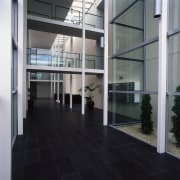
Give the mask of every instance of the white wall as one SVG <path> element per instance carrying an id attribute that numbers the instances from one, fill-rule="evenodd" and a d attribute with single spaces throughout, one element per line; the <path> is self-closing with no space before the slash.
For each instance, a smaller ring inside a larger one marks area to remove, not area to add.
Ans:
<path id="1" fill-rule="evenodd" d="M 1 23 L 0 34 L 1 39 L 0 48 L 0 101 L 0 179 L 3 180 L 11 180 L 11 152 L 12 148 L 11 137 L 11 123 L 12 118 L 11 103 L 11 73 L 12 51 L 12 0 L 1 0 L 0 11 L 0 25 Z"/>

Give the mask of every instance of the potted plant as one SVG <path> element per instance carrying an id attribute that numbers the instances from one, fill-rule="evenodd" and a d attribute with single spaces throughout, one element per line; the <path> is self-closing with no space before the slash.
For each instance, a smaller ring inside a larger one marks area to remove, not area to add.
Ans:
<path id="1" fill-rule="evenodd" d="M 93 110 L 94 108 L 93 93 L 96 89 L 100 87 L 100 85 L 96 85 L 93 83 L 90 84 L 85 86 L 84 89 L 85 91 L 87 96 L 85 97 L 86 99 L 86 104 L 88 108 L 88 109 Z M 81 89 L 80 90 L 81 92 Z"/>
<path id="2" fill-rule="evenodd" d="M 150 102 L 151 100 L 151 98 L 149 94 L 145 94 L 144 96 L 143 94 L 141 108 L 142 112 L 141 117 L 141 128 L 143 133 L 146 134 L 151 134 L 153 130 L 153 121 L 151 119 L 152 111 L 152 107 Z"/>
<path id="3" fill-rule="evenodd" d="M 177 146 L 180 146 L 180 96 L 175 96 L 174 101 L 174 106 L 172 108 L 172 112 L 173 110 L 174 114 L 171 118 L 171 119 L 173 123 L 173 127 L 171 131 L 174 133 L 174 136 L 176 140 L 177 144 Z M 180 86 L 177 86 L 176 91 L 179 92 L 180 92 Z"/>

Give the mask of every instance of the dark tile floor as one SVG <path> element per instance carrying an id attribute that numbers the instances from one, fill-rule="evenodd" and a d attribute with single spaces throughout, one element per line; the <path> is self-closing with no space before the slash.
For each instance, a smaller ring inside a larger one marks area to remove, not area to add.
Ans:
<path id="1" fill-rule="evenodd" d="M 34 108 L 29 114 L 24 123 L 24 135 L 17 137 L 13 150 L 12 157 L 13 164 L 12 171 L 12 180 L 180 180 L 180 160 L 177 159 L 167 154 L 161 154 L 156 153 L 156 149 L 110 127 L 102 127 L 102 111 L 96 110 L 92 112 L 87 112 L 85 116 L 81 116 L 80 110 L 75 107 L 72 111 L 67 107 L 63 107 L 45 100 L 37 101 Z"/>

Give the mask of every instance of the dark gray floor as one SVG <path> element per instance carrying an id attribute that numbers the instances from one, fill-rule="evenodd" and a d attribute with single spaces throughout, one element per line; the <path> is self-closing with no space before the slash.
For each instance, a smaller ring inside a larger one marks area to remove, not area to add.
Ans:
<path id="1" fill-rule="evenodd" d="M 102 111 L 96 110 L 89 112 L 83 117 L 80 112 L 79 108 L 75 107 L 71 112 L 68 107 L 64 107 L 51 103 L 46 100 L 42 100 L 35 103 L 35 107 L 29 114 L 27 119 L 24 123 L 24 135 L 17 137 L 13 150 L 12 157 L 13 164 L 12 171 L 12 179 L 15 180 L 180 180 L 180 160 L 177 159 L 167 154 L 161 154 L 156 153 L 156 149 L 127 135 L 109 127 L 102 127 Z"/>

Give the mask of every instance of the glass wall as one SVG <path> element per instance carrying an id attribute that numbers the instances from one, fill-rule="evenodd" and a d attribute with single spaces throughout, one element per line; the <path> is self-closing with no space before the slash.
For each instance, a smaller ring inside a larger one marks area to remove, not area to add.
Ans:
<path id="1" fill-rule="evenodd" d="M 112 71 L 113 77 L 113 82 L 109 86 L 109 108 L 112 113 L 112 125 L 116 128 L 148 143 L 154 146 L 157 144 L 157 111 L 158 103 L 157 99 L 158 85 L 158 20 L 153 18 L 154 8 L 154 1 L 144 0 L 138 1 L 128 0 L 117 0 L 113 2 L 113 7 L 114 17 L 111 22 L 113 27 L 113 67 Z M 142 127 L 144 120 L 142 117 L 143 112 L 142 101 L 146 96 L 150 97 L 149 103 L 152 108 L 151 112 L 150 119 L 152 125 L 150 133 L 144 132 Z"/>
<path id="2" fill-rule="evenodd" d="M 180 158 L 180 117 L 180 110 L 179 106 L 180 100 L 180 70 L 179 72 L 180 66 L 180 14 L 180 1 L 176 0 L 170 0 L 169 3 L 169 20 L 168 31 L 169 29 L 168 36 L 169 34 L 168 43 L 168 85 L 167 89 L 168 99 L 168 108 L 167 119 L 168 123 L 167 134 L 167 151 L 176 156 Z"/>

